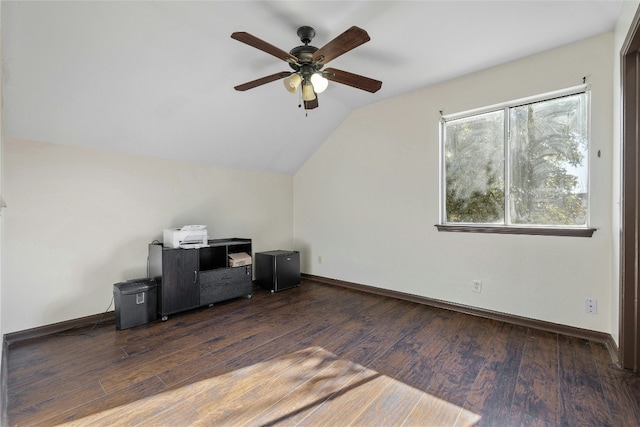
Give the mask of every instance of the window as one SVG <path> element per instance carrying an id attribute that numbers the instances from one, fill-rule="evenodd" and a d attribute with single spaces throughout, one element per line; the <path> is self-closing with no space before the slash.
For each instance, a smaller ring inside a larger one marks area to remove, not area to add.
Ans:
<path id="1" fill-rule="evenodd" d="M 588 198 L 589 92 L 586 85 L 563 91 L 455 115 L 443 116 L 441 123 L 442 180 L 441 219 L 438 229 L 444 231 L 466 231 L 591 236 L 594 230 L 588 228 Z"/>

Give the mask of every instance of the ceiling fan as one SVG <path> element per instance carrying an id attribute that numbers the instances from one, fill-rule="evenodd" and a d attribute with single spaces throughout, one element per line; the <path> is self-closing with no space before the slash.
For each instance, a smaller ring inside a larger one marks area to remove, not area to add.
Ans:
<path id="1" fill-rule="evenodd" d="M 285 87 L 290 93 L 296 93 L 301 86 L 301 94 L 305 109 L 318 108 L 317 94 L 323 92 L 328 85 L 328 81 L 332 81 L 370 92 L 375 93 L 381 88 L 382 82 L 370 78 L 333 68 L 322 69 L 326 63 L 367 42 L 370 38 L 366 31 L 358 27 L 353 26 L 329 42 L 325 46 L 318 48 L 309 44 L 316 34 L 315 30 L 307 25 L 298 28 L 297 33 L 303 45 L 295 47 L 288 53 L 246 32 L 233 32 L 231 38 L 268 53 L 288 63 L 293 70 L 276 73 L 233 87 L 239 91 L 245 91 L 283 78 Z"/>

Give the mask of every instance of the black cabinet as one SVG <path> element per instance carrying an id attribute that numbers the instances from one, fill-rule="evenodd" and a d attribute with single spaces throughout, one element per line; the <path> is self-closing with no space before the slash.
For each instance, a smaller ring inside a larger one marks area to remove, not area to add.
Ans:
<path id="1" fill-rule="evenodd" d="M 237 297 L 245 297 L 250 298 L 252 294 L 252 272 L 251 265 L 236 267 L 228 267 L 228 254 L 245 252 L 252 255 L 251 239 L 234 238 L 210 240 L 207 247 L 190 249 L 166 248 L 159 244 L 149 244 L 149 277 L 156 279 L 158 286 L 158 313 L 164 321 L 171 314 Z"/>

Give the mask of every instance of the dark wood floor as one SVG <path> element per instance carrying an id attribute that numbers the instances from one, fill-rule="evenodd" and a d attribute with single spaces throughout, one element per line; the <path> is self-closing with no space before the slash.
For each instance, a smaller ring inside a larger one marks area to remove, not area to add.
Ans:
<path id="1" fill-rule="evenodd" d="M 161 425 L 172 426 L 211 425 L 426 426 L 634 426 L 640 424 L 640 377 L 614 367 L 603 344 L 581 340 L 306 280 L 297 288 L 274 294 L 256 288 L 253 300 L 239 299 L 171 317 L 167 320 L 117 332 L 114 323 L 11 344 L 8 350 L 8 424 L 23 426 L 42 425 Z"/>

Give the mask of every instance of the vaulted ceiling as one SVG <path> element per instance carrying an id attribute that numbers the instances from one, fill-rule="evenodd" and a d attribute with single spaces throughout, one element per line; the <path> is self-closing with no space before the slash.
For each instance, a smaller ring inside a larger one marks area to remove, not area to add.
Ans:
<path id="1" fill-rule="evenodd" d="M 614 29 L 622 1 L 196 1 L 1 1 L 3 78 L 3 135 L 17 138 L 112 150 L 243 169 L 290 174 L 295 173 L 353 109 Z M 317 35 L 311 44 L 320 47 L 354 24 L 368 31 L 371 41 L 330 62 L 330 66 L 383 81 L 382 89 L 373 94 L 335 83 L 319 96 L 319 108 L 307 112 L 298 107 L 300 98 L 287 92 L 279 80 L 242 93 L 232 87 L 273 73 L 291 70 L 286 63 L 230 38 L 232 31 L 246 31 L 286 51 L 301 44 L 295 30 L 304 24 L 315 28 Z"/>

